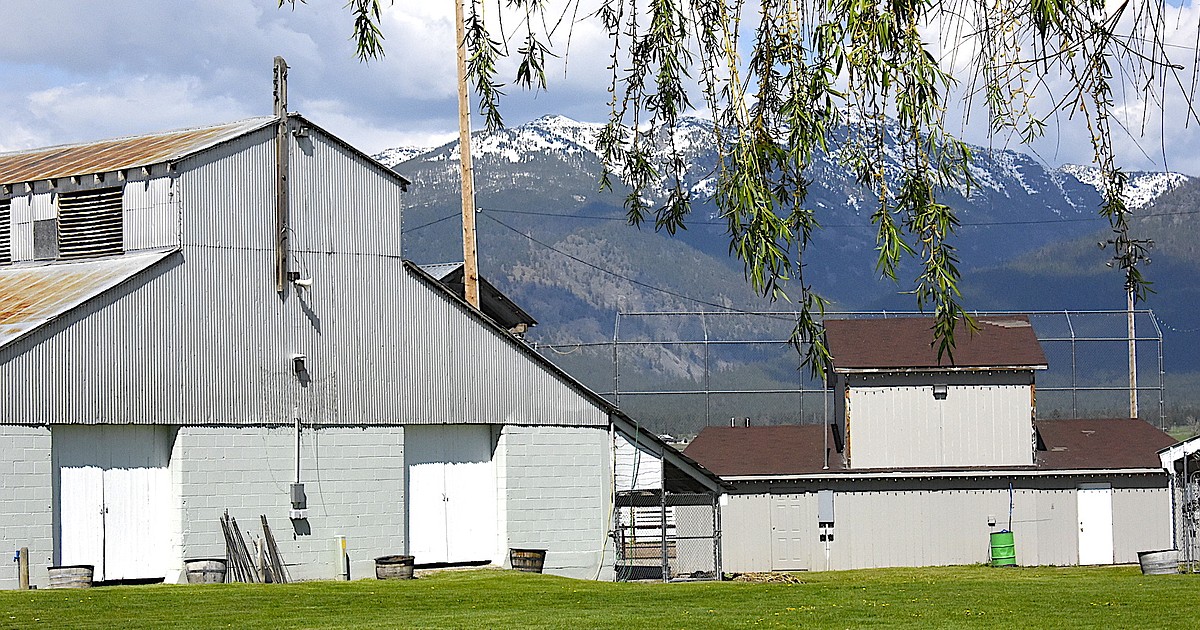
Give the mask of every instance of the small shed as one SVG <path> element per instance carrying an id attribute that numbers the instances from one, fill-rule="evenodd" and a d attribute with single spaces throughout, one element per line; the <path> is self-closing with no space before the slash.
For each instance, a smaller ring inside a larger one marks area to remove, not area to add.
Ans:
<path id="1" fill-rule="evenodd" d="M 933 318 L 833 319 L 824 322 L 826 340 L 832 359 L 829 371 L 834 391 L 835 420 L 846 446 L 844 454 L 850 468 L 949 466 L 1016 466 L 1032 464 L 1031 430 L 1036 398 L 1034 371 L 1046 369 L 1047 362 L 1027 316 L 978 317 L 976 331 L 960 325 L 956 331 L 954 352 L 939 356 L 932 330 Z"/>

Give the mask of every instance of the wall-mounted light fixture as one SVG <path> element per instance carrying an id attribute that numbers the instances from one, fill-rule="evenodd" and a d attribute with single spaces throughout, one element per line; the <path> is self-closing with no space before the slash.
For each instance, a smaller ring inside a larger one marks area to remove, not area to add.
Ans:
<path id="1" fill-rule="evenodd" d="M 932 386 L 933 395 L 935 399 L 939 400 L 943 400 L 947 398 L 948 392 L 948 385 L 944 383 L 937 383 Z"/>
<path id="2" fill-rule="evenodd" d="M 300 289 L 310 289 L 313 283 L 312 277 L 302 278 L 300 272 L 294 271 L 289 271 L 287 274 L 288 280 L 290 281 Z"/>
<path id="3" fill-rule="evenodd" d="M 290 357 L 293 363 L 294 372 L 298 375 L 306 372 L 306 355 L 302 354 L 294 354 Z"/>

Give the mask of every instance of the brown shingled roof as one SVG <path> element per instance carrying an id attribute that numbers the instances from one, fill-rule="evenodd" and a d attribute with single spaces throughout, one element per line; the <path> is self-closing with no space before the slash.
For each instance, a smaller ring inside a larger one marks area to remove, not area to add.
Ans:
<path id="1" fill-rule="evenodd" d="M 1046 469 L 1093 469 L 1158 468 L 1162 466 L 1157 451 L 1177 442 L 1174 438 L 1142 419 L 1072 419 L 1041 421 L 1036 424 L 1040 440 L 1039 448 L 1044 445 L 1045 449 L 1037 452 L 1038 467 Z"/>
<path id="2" fill-rule="evenodd" d="M 1161 465 L 1156 451 L 1176 442 L 1173 438 L 1145 421 L 1137 419 L 1075 419 L 1042 421 L 1036 424 L 1043 449 L 1036 452 L 1036 466 L 1010 467 L 987 466 L 891 469 L 848 469 L 842 466 L 842 455 L 834 450 L 834 438 L 829 436 L 829 469 L 824 469 L 825 428 L 820 425 L 794 425 L 747 427 L 706 427 L 687 447 L 683 453 L 720 477 L 759 476 L 765 477 L 801 475 L 894 472 L 967 472 L 1005 470 L 1101 470 L 1158 469 Z"/>
<path id="3" fill-rule="evenodd" d="M 718 476 L 771 475 L 791 475 L 823 472 L 825 460 L 823 450 L 826 443 L 824 432 L 828 430 L 822 425 L 782 425 L 747 427 L 706 427 L 686 448 L 684 453 Z M 834 449 L 835 441 L 831 434 L 828 439 L 830 471 L 842 470 L 842 456 Z"/>
<path id="4" fill-rule="evenodd" d="M 961 324 L 956 330 L 952 363 L 949 355 L 944 356 L 940 364 L 933 334 L 934 318 L 832 319 L 824 321 L 825 333 L 835 371 L 866 369 L 908 369 L 962 367 L 979 368 L 1018 367 L 1042 367 L 1048 363 L 1027 316 L 981 316 L 976 319 L 980 329 L 972 335 Z"/>

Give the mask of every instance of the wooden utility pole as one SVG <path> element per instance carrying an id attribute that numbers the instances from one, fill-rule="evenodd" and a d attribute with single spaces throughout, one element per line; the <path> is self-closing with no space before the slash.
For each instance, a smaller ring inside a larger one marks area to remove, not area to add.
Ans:
<path id="1" fill-rule="evenodd" d="M 273 84 L 274 108 L 274 115 L 277 119 L 275 143 L 276 163 L 276 198 L 275 239 L 276 282 L 277 292 L 283 293 L 287 275 L 288 227 L 288 175 L 289 165 L 288 148 L 287 77 L 288 66 L 282 56 L 275 56 L 274 61 L 274 80 Z"/>
<path id="2" fill-rule="evenodd" d="M 464 296 L 467 302 L 478 309 L 480 305 L 478 285 L 478 265 L 475 217 L 476 213 L 470 138 L 470 114 L 466 70 L 466 57 L 467 51 L 462 0 L 454 0 L 456 12 L 458 98 L 459 120 L 461 193 L 464 273 Z"/>

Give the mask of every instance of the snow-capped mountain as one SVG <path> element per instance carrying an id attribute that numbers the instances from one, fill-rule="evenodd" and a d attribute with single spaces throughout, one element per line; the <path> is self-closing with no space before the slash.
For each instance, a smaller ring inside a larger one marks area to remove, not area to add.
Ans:
<path id="1" fill-rule="evenodd" d="M 960 186 L 958 194 L 994 206 L 997 198 L 1045 201 L 1034 203 L 1063 218 L 1094 212 L 1101 183 L 1099 168 L 1069 164 L 1055 168 L 1044 165 L 1028 155 L 1012 150 L 973 146 L 974 161 L 970 167 L 973 187 Z M 520 126 L 489 133 L 478 132 L 474 136 L 472 149 L 475 159 L 518 165 L 544 161 L 549 155 L 598 174 L 600 159 L 596 140 L 604 125 L 577 121 L 558 115 L 547 115 Z M 680 150 L 686 161 L 685 186 L 700 201 L 715 193 L 716 148 L 711 120 L 683 116 L 673 133 L 672 144 Z M 859 204 L 875 195 L 859 189 L 852 174 L 842 162 L 842 150 L 835 149 L 828 154 L 819 154 L 809 170 L 816 190 L 809 193 L 817 207 L 827 208 L 845 205 L 858 211 L 874 211 Z M 1190 179 L 1186 175 L 1168 172 L 1133 172 L 1126 193 L 1128 206 L 1139 209 Z M 374 157 L 392 168 L 412 160 L 430 163 L 443 162 L 448 170 L 458 159 L 458 141 L 435 148 L 401 147 L 382 152 Z M 896 176 L 901 172 L 900 153 L 888 146 L 885 150 L 883 169 L 893 190 L 897 185 Z M 667 169 L 659 169 L 664 177 L 649 192 L 652 202 L 664 199 L 668 188 Z M 652 131 L 657 149 L 654 158 L 665 159 L 669 145 L 664 133 Z M 842 127 L 833 133 L 834 144 L 849 142 L 852 130 Z M 890 137 L 896 132 L 888 125 L 884 132 Z M 424 170 L 410 164 L 401 170 Z"/>
<path id="2" fill-rule="evenodd" d="M 742 263 L 729 255 L 729 238 L 712 199 L 718 157 L 710 120 L 683 119 L 672 137 L 686 164 L 683 182 L 693 195 L 693 213 L 685 229 L 670 237 L 654 230 L 652 217 L 640 230 L 628 226 L 623 204 L 630 191 L 616 178 L 611 191 L 598 188 L 602 167 L 596 140 L 603 126 L 547 115 L 520 126 L 473 136 L 481 273 L 540 321 L 527 338 L 544 345 L 611 341 L 615 312 L 713 310 L 721 306 L 753 311 L 793 308 L 786 302 L 768 302 L 749 288 Z M 973 147 L 972 186 L 943 191 L 939 199 L 957 209 L 961 224 L 954 238 L 968 309 L 1041 310 L 1124 308 L 1120 276 L 1104 265 L 1109 255 L 1094 246 L 1107 237 L 1108 222 L 1097 214 L 1101 201 L 1095 168 L 1072 166 L 1052 168 L 1020 152 Z M 918 263 L 911 259 L 900 266 L 898 282 L 882 281 L 876 267 L 876 231 L 870 222 L 876 193 L 861 188 L 835 151 L 817 156 L 807 174 L 812 182 L 806 202 L 821 225 L 803 256 L 803 281 L 834 302 L 833 310 L 913 310 L 911 290 Z M 412 182 L 402 213 L 404 256 L 419 263 L 453 261 L 461 251 L 458 142 L 422 150 L 397 150 L 381 157 Z M 706 359 L 685 348 L 629 349 L 630 357 L 663 379 L 694 379 Z M 1130 206 L 1147 209 L 1162 196 L 1178 196 L 1200 183 L 1180 174 L 1130 173 Z M 552 358 L 598 391 L 612 386 L 611 354 L 599 358 L 581 349 L 552 354 Z M 1193 268 L 1173 265 L 1163 237 L 1151 235 L 1161 242 L 1148 273 L 1165 292 L 1175 278 L 1196 276 Z M 708 332 L 675 327 L 647 330 L 648 339 L 695 339 Z M 889 147 L 884 154 L 884 173 L 900 173 L 900 153 Z M 664 177 L 646 193 L 652 203 L 664 199 L 670 181 Z M 842 128 L 834 132 L 832 147 L 850 138 L 854 129 Z M 747 357 L 723 357 L 712 365 L 750 361 Z M 1189 222 L 1191 213 L 1178 211 L 1172 220 Z M 754 320 L 740 318 L 735 326 L 759 326 Z M 621 334 L 637 335 L 622 318 Z M 724 334 L 738 338 L 732 318 Z M 1176 249 L 1193 247 L 1187 238 Z M 1181 225 L 1172 231 L 1187 236 Z"/>
<path id="3" fill-rule="evenodd" d="M 1178 188 L 1189 180 L 1189 176 L 1172 172 L 1131 172 L 1124 196 L 1128 207 L 1135 210 L 1145 207 L 1164 194 Z M 1061 166 L 1059 171 L 1068 174 L 1100 191 L 1102 184 L 1102 174 L 1098 167 L 1069 164 Z"/>
<path id="4" fill-rule="evenodd" d="M 1097 169 L 1070 165 L 1052 168 L 1019 151 L 972 147 L 971 184 L 942 191 L 940 200 L 957 209 L 961 224 L 955 241 L 964 267 L 996 265 L 1048 244 L 1103 229 L 1105 222 L 1096 214 L 1101 202 Z M 588 224 L 578 221 L 563 223 L 548 218 L 603 214 L 616 221 L 624 217 L 623 204 L 628 191 L 615 179 L 615 190 L 599 191 L 598 183 L 602 168 L 596 140 L 604 126 L 550 114 L 516 127 L 474 134 L 475 179 L 479 205 L 500 212 L 538 212 L 545 217 L 537 228 L 586 232 Z M 806 203 L 828 229 L 818 231 L 810 253 L 839 263 L 814 268 L 808 273 L 840 290 L 876 281 L 878 273 L 869 262 L 874 259 L 875 233 L 869 219 L 876 209 L 877 192 L 862 188 L 840 154 L 857 130 L 844 125 L 831 133 L 830 153 L 817 155 L 806 174 L 811 181 Z M 683 118 L 669 139 L 684 157 L 683 185 L 692 194 L 694 213 L 688 230 L 678 238 L 711 256 L 728 261 L 728 242 L 712 199 L 718 158 L 711 120 Z M 446 217 L 458 203 L 457 141 L 419 153 L 397 149 L 390 157 L 413 156 L 394 167 L 414 182 L 413 206 L 405 210 L 405 224 L 415 226 Z M 1130 173 L 1129 204 L 1140 209 L 1190 178 L 1176 173 Z M 902 153 L 888 145 L 883 153 L 883 168 L 891 190 L 898 190 Z M 661 179 L 644 192 L 651 206 L 663 202 L 672 183 L 670 169 L 659 163 Z M 406 251 L 411 257 L 436 259 L 437 240 L 406 240 Z M 669 141 L 662 131 L 650 130 L 656 147 L 666 147 Z M 894 137 L 898 130 L 885 126 L 885 137 Z"/>
<path id="5" fill-rule="evenodd" d="M 390 168 L 395 167 L 396 165 L 404 162 L 430 150 L 430 147 L 405 146 L 387 149 L 371 157 Z"/>

